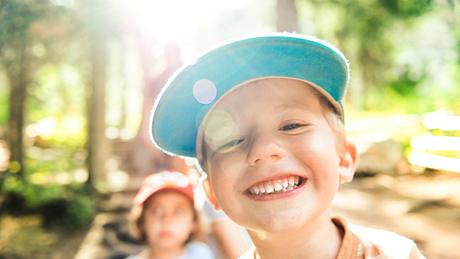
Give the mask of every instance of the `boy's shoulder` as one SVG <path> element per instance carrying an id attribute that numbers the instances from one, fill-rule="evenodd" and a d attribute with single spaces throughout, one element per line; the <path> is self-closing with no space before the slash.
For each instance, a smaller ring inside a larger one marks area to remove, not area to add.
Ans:
<path id="1" fill-rule="evenodd" d="M 389 231 L 381 229 L 374 228 L 361 226 L 350 223 L 348 222 L 347 227 L 362 241 L 374 243 L 395 243 L 392 245 L 401 246 L 405 246 L 414 244 L 413 240 L 396 233 Z"/>
<path id="2" fill-rule="evenodd" d="M 345 226 L 359 239 L 360 243 L 357 253 L 362 255 L 366 258 L 374 256 L 378 258 L 406 259 L 413 258 L 425 258 L 418 249 L 414 241 L 408 238 L 393 232 L 375 228 L 365 227 L 349 223 Z"/>

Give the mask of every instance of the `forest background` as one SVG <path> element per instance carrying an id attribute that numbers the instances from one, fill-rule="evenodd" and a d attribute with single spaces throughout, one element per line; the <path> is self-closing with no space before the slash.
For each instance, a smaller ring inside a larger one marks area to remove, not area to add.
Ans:
<path id="1" fill-rule="evenodd" d="M 31 255 L 48 256 L 52 248 L 59 245 L 63 236 L 84 236 L 96 214 L 101 211 L 100 200 L 114 192 L 125 189 L 131 178 L 142 177 L 163 165 L 168 158 L 158 154 L 149 142 L 146 124 L 152 103 L 159 89 L 174 70 L 217 42 L 249 34 L 276 31 L 298 32 L 319 37 L 339 47 L 349 59 L 351 66 L 351 80 L 345 103 L 347 131 L 359 142 L 362 153 L 375 143 L 387 143 L 377 147 L 378 154 L 393 152 L 396 144 L 401 157 L 380 161 L 391 167 L 379 166 L 379 158 L 371 155 L 364 159 L 360 172 L 363 176 L 441 174 L 456 177 L 460 171 L 460 2 L 455 0 L 240 0 L 152 1 L 144 0 L 122 1 L 94 0 L 0 0 L 0 258 L 26 258 Z M 27 247 L 31 235 L 35 244 Z"/>

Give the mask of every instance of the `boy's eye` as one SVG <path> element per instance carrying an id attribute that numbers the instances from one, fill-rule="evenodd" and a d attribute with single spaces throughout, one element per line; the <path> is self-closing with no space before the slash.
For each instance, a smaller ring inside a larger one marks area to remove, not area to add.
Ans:
<path id="1" fill-rule="evenodd" d="M 245 140 L 243 139 L 235 139 L 233 140 L 232 140 L 223 145 L 218 148 L 218 151 L 222 151 L 229 148 L 233 147 L 239 144 Z"/>
<path id="2" fill-rule="evenodd" d="M 297 129 L 302 127 L 307 126 L 307 124 L 297 123 L 290 123 L 285 125 L 284 125 L 279 128 L 279 130 L 284 131 L 289 131 Z"/>

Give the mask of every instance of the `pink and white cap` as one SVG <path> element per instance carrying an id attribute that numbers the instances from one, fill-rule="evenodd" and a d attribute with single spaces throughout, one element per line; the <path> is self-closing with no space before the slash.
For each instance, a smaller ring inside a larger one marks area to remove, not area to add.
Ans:
<path id="1" fill-rule="evenodd" d="M 174 190 L 180 192 L 185 195 L 193 201 L 194 201 L 194 188 L 189 179 L 185 174 L 179 172 L 171 171 L 163 171 L 161 172 L 152 174 L 146 177 L 140 189 L 136 195 L 133 200 L 136 205 L 142 205 L 149 198 L 156 193 L 163 190 Z"/>

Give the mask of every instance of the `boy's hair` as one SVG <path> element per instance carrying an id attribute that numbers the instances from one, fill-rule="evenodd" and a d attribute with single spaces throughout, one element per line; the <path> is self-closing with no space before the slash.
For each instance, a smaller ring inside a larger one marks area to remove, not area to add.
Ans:
<path id="1" fill-rule="evenodd" d="M 343 149 L 345 145 L 346 136 L 345 135 L 344 120 L 343 115 L 341 115 L 336 106 L 333 105 L 329 99 L 313 87 L 309 87 L 312 93 L 317 97 L 322 109 L 323 115 L 329 125 L 334 132 L 336 137 L 336 145 L 339 151 Z"/>
<path id="2" fill-rule="evenodd" d="M 143 204 L 135 204 L 132 208 L 129 215 L 128 220 L 128 224 L 131 235 L 137 240 L 146 243 L 147 241 L 147 237 L 145 232 L 144 221 L 145 211 L 151 200 L 153 196 L 146 200 Z M 196 208 L 192 204 L 193 214 L 193 219 L 196 226 L 188 238 L 185 243 L 186 244 L 192 241 L 205 241 L 205 229 L 203 223 L 202 223 L 200 214 Z"/>

